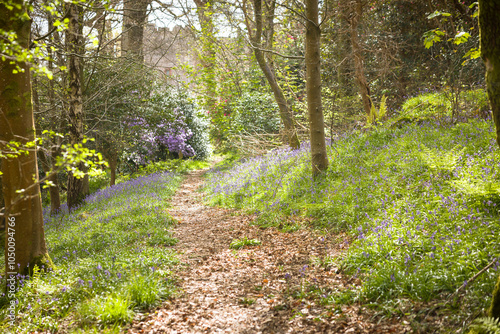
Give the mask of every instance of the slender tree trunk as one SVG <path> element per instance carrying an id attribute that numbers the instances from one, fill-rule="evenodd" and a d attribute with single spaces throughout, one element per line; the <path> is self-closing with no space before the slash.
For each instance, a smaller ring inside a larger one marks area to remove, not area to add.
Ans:
<path id="1" fill-rule="evenodd" d="M 110 169 L 110 186 L 111 186 L 115 185 L 116 179 L 116 172 L 117 168 L 118 160 L 117 154 L 112 154 L 108 159 L 108 161 Z"/>
<path id="2" fill-rule="evenodd" d="M 358 26 L 362 16 L 363 10 L 363 0 L 347 0 L 349 3 L 350 20 L 349 18 L 351 43 L 353 55 L 355 72 L 355 77 L 363 103 L 364 112 L 368 115 L 370 114 L 371 106 L 370 91 L 365 74 L 362 52 L 358 35 Z"/>
<path id="3" fill-rule="evenodd" d="M 210 108 L 214 108 L 217 100 L 217 84 L 215 71 L 216 63 L 216 54 L 215 45 L 213 40 L 215 31 L 214 23 L 212 17 L 213 5 L 213 1 L 205 0 L 194 0 L 197 7 L 197 12 L 198 18 L 201 28 L 201 47 L 202 49 L 199 55 L 199 58 L 203 66 L 204 76 L 204 84 L 205 104 Z"/>
<path id="4" fill-rule="evenodd" d="M 69 4 L 69 22 L 66 37 L 68 55 L 68 69 L 69 77 L 68 81 L 69 87 L 69 99 L 68 114 L 70 141 L 71 146 L 83 142 L 84 120 L 83 115 L 81 69 L 81 59 L 79 56 L 81 51 L 83 26 L 83 15 L 82 8 L 77 4 Z M 73 173 L 69 173 L 68 177 L 67 204 L 70 211 L 84 200 L 85 183 L 84 178 L 76 178 Z M 77 166 L 79 170 L 85 171 L 85 165 L 82 163 Z"/>
<path id="5" fill-rule="evenodd" d="M 324 119 L 322 107 L 321 88 L 321 68 L 320 63 L 321 59 L 320 48 L 320 41 L 321 31 L 319 25 L 319 18 L 318 0 L 306 0 L 306 15 L 307 19 L 306 26 L 306 50 L 305 54 L 306 66 L 306 83 L 307 101 L 309 117 L 312 168 L 313 178 L 328 168 L 328 160 L 326 150 L 324 123 Z"/>
<path id="6" fill-rule="evenodd" d="M 50 214 L 52 215 L 60 211 L 61 203 L 59 187 L 59 181 L 57 173 L 52 173 L 48 180 L 54 185 L 49 187 L 50 202 L 51 206 Z M 54 157 L 58 156 L 58 153 L 54 152 L 58 149 L 55 147 L 53 147 L 51 154 L 52 165 L 54 169 L 55 159 Z"/>
<path id="7" fill-rule="evenodd" d="M 500 7 L 500 0 L 479 0 L 479 13 L 480 43 L 481 55 L 486 67 L 486 80 L 487 90 L 496 129 L 497 142 L 500 147 L 500 23 L 499 19 Z M 492 301 L 489 311 L 490 316 L 500 319 L 500 276 L 494 290 Z"/>
<path id="8" fill-rule="evenodd" d="M 143 49 L 144 27 L 147 21 L 147 9 L 152 0 L 124 0 L 124 6 L 123 29 L 121 43 L 122 56 L 126 55 L 143 64 L 144 58 Z"/>
<path id="9" fill-rule="evenodd" d="M 60 211 L 61 201 L 60 197 L 59 184 L 59 179 L 56 172 L 49 177 L 49 181 L 54 185 L 49 186 L 49 191 L 51 208 L 50 215 L 54 214 Z M 52 143 L 50 154 L 50 160 L 52 169 L 56 170 L 57 166 L 55 165 L 57 157 L 59 156 L 59 152 L 60 144 L 61 139 L 57 136 Z M 49 85 L 48 97 L 49 101 L 50 108 L 53 110 L 57 110 L 56 106 L 54 93 L 55 87 L 53 80 L 50 80 Z M 51 48 L 48 48 L 48 54 L 49 56 L 48 67 L 51 72 L 54 68 L 53 63 L 53 59 L 54 55 Z M 49 13 L 47 18 L 48 26 L 51 27 L 53 26 L 53 16 Z M 60 115 L 59 123 L 61 123 L 64 118 L 64 115 Z M 62 125 L 55 131 L 61 132 Z M 53 41 L 54 38 L 51 35 L 50 37 Z"/>
<path id="10" fill-rule="evenodd" d="M 261 43 L 263 26 L 262 4 L 262 0 L 254 0 L 254 9 L 256 30 L 255 35 L 252 39 L 254 52 L 256 59 L 270 86 L 280 110 L 280 116 L 284 126 L 284 137 L 289 146 L 295 149 L 299 147 L 300 145 L 294 122 L 292 113 L 289 107 L 286 99 L 281 88 L 278 83 L 273 69 L 266 60 L 262 48 L 262 41 Z M 274 15 L 272 18 L 268 17 L 267 20 L 274 20 Z"/>
<path id="11" fill-rule="evenodd" d="M 27 154 L 22 154 L 15 158 L 5 158 L 2 162 L 2 172 L 3 194 L 6 207 L 4 211 L 6 218 L 5 260 L 7 277 L 11 277 L 10 272 L 28 273 L 36 265 L 53 266 L 45 245 L 40 188 L 38 182 L 38 171 L 36 151 L 32 150 Z M 34 140 L 35 134 L 34 116 L 32 108 L 30 74 L 28 66 L 24 63 L 12 64 L 10 60 L 0 60 L 0 141 L 6 142 L 15 141 L 25 144 Z M 12 0 L 13 9 L 9 10 L 4 4 L 0 4 L 0 29 L 6 31 L 14 31 L 17 35 L 17 41 L 21 47 L 28 48 L 30 38 L 31 20 L 27 17 L 25 2 L 20 0 Z M 15 74 L 16 65 L 24 70 Z M 0 142 L 0 150 L 6 150 L 5 145 Z M 23 195 L 16 192 L 25 189 Z"/>

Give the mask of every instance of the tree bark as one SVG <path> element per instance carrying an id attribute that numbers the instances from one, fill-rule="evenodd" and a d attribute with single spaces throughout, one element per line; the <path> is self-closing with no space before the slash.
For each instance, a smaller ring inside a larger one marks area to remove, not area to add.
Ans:
<path id="1" fill-rule="evenodd" d="M 53 185 L 49 187 L 50 201 L 51 206 L 50 215 L 54 214 L 60 211 L 61 201 L 60 197 L 59 184 L 59 179 L 57 173 L 53 173 L 49 178 L 49 180 Z M 50 153 L 50 160 L 52 169 L 56 170 L 57 166 L 55 165 L 57 157 L 59 156 L 61 143 L 61 138 L 55 137 L 53 140 Z M 57 110 L 54 93 L 55 91 L 54 81 L 50 79 L 49 86 L 48 96 L 50 108 L 53 110 Z M 53 63 L 53 59 L 54 55 L 51 48 L 48 48 L 49 61 L 48 62 L 48 68 L 51 72 L 54 68 Z M 53 19 L 52 15 L 48 12 L 47 22 L 49 27 L 53 27 Z M 62 127 L 61 123 L 65 116 L 60 114 L 59 127 L 56 131 L 61 133 Z M 55 39 L 51 35 L 51 40 Z"/>
<path id="2" fill-rule="evenodd" d="M 118 157 L 117 154 L 112 154 L 108 159 L 108 161 L 110 169 L 110 186 L 111 186 L 115 185 L 116 179 L 116 173 L 118 161 Z"/>
<path id="3" fill-rule="evenodd" d="M 252 39 L 253 48 L 256 59 L 270 86 L 280 111 L 280 116 L 284 126 L 284 137 L 286 142 L 294 149 L 299 148 L 300 144 L 293 119 L 293 116 L 282 90 L 278 83 L 273 69 L 266 60 L 262 48 L 262 33 L 263 29 L 262 0 L 254 0 L 254 9 L 256 30 L 255 35 Z M 267 15 L 267 20 L 274 20 L 274 15 L 271 17 Z M 250 34 L 250 27 L 248 27 L 249 32 Z"/>
<path id="4" fill-rule="evenodd" d="M 2 171 L 3 195 L 5 203 L 6 228 L 5 253 L 6 273 L 9 278 L 12 272 L 25 274 L 30 272 L 34 265 L 49 267 L 53 265 L 48 254 L 45 242 L 40 191 L 36 150 L 30 150 L 28 154 L 22 154 L 17 157 L 4 158 L 2 162 Z M 20 63 L 12 64 L 10 60 L 0 60 L 0 141 L 5 142 L 14 141 L 25 144 L 34 140 L 35 136 L 35 130 L 31 91 L 30 72 L 26 63 Z M 7 9 L 4 4 L 0 4 L 0 30 L 13 31 L 17 34 L 17 43 L 26 50 L 29 45 L 31 24 L 24 1 L 18 0 L 12 0 L 13 9 Z M 0 142 L 0 150 L 6 150 L 5 144 Z M 15 74 L 16 65 L 23 70 Z M 22 194 L 16 192 L 20 190 L 25 190 Z"/>
<path id="5" fill-rule="evenodd" d="M 68 28 L 66 32 L 66 41 L 68 56 L 68 71 L 69 77 L 68 81 L 69 89 L 69 94 L 68 119 L 69 125 L 70 145 L 80 144 L 83 140 L 84 123 L 82 97 L 81 66 L 81 59 L 79 56 L 82 51 L 83 23 L 83 12 L 81 7 L 77 4 L 69 4 L 69 21 Z M 70 172 L 68 176 L 67 204 L 70 211 L 81 203 L 85 195 L 85 182 L 84 178 L 77 178 Z M 85 171 L 84 163 L 80 163 L 77 167 L 80 171 Z"/>
<path id="6" fill-rule="evenodd" d="M 306 83 L 307 101 L 309 117 L 311 152 L 312 171 L 313 177 L 317 176 L 328 167 L 328 160 L 326 150 L 323 109 L 322 109 L 321 86 L 321 64 L 320 43 L 321 31 L 319 25 L 319 9 L 318 0 L 306 0 L 306 50 L 305 54 L 306 68 Z"/>
<path id="7" fill-rule="evenodd" d="M 479 2 L 479 15 L 480 37 L 480 43 L 481 55 L 486 67 L 486 82 L 488 95 L 496 128 L 497 142 L 500 146 L 500 24 L 498 18 L 498 13 L 500 13 L 500 0 L 484 0 Z"/>
<path id="8" fill-rule="evenodd" d="M 0 175 L 0 212 L 3 212 L 5 208 L 5 203 L 3 195 L 3 190 L 2 192 L 3 187 L 2 182 L 2 178 Z M 0 216 L 0 231 L 5 229 L 4 218 L 3 216 Z M 2 169 L 2 159 L 0 159 L 0 172 Z"/>
<path id="9" fill-rule="evenodd" d="M 350 33 L 353 56 L 355 72 L 355 77 L 362 100 L 364 111 L 368 116 L 370 114 L 371 106 L 370 92 L 367 80 L 365 74 L 362 52 L 358 35 L 358 28 L 363 12 L 363 0 L 348 0 L 350 8 L 349 22 L 350 26 Z"/>
<path id="10" fill-rule="evenodd" d="M 124 0 L 124 12 L 121 44 L 122 56 L 129 56 L 135 60 L 142 64 L 144 60 L 143 48 L 144 26 L 147 21 L 147 9 L 152 0 Z"/>
<path id="11" fill-rule="evenodd" d="M 197 7 L 197 14 L 201 29 L 201 45 L 202 49 L 199 58 L 203 66 L 204 76 L 204 84 L 205 104 L 210 108 L 214 108 L 216 104 L 217 85 L 215 72 L 216 62 L 216 52 L 213 41 L 215 26 L 212 18 L 213 2 L 208 0 L 194 0 Z"/>
<path id="12" fill-rule="evenodd" d="M 496 130 L 497 142 L 500 147 L 500 21 L 497 19 L 500 12 L 500 0 L 479 0 L 479 13 L 480 43 L 481 55 L 486 67 L 486 82 L 488 95 Z M 489 316 L 500 319 L 500 276 L 494 290 L 492 301 L 489 311 Z"/>

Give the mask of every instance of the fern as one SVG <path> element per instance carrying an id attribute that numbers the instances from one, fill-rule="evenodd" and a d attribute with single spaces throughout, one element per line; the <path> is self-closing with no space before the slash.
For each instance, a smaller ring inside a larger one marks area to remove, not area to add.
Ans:
<path id="1" fill-rule="evenodd" d="M 470 327 L 472 331 L 472 333 L 481 334 L 500 334 L 500 319 L 489 317 L 483 317 L 475 320 L 473 322 Z"/>
<path id="2" fill-rule="evenodd" d="M 379 119 L 383 118 L 386 114 L 387 113 L 387 109 L 386 102 L 387 98 L 384 94 L 381 99 L 381 101 L 378 115 L 378 119 Z"/>
<path id="3" fill-rule="evenodd" d="M 39 267 L 35 264 L 33 268 L 32 279 L 32 281 L 38 281 L 40 279 L 41 275 L 41 271 Z"/>
<path id="4" fill-rule="evenodd" d="M 372 124 L 380 120 L 384 117 L 387 112 L 386 102 L 387 98 L 384 94 L 381 100 L 380 107 L 378 112 L 371 98 L 370 97 L 371 107 L 370 112 L 367 116 L 367 122 L 368 124 Z"/>

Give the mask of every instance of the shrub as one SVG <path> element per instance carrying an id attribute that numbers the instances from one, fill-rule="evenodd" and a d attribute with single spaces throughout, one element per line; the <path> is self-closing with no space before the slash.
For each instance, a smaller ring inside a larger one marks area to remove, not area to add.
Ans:
<path id="1" fill-rule="evenodd" d="M 451 116 L 451 112 L 452 108 L 451 103 L 442 93 L 427 93 L 409 99 L 403 104 L 402 109 L 402 115 L 413 118 L 430 118 L 447 116 Z"/>
<path id="2" fill-rule="evenodd" d="M 234 104 L 233 109 L 236 113 L 235 120 L 236 128 L 251 133 L 275 133 L 279 132 L 280 126 L 279 108 L 271 94 L 254 91 L 255 92 L 245 92 Z"/>
<path id="3" fill-rule="evenodd" d="M 143 116 L 129 120 L 127 125 L 135 129 L 137 141 L 128 148 L 125 157 L 137 165 L 143 165 L 148 162 L 162 160 L 175 157 L 192 157 L 199 160 L 207 159 L 211 153 L 211 148 L 208 137 L 208 122 L 194 103 L 185 92 L 162 87 L 155 90 L 143 107 Z"/>

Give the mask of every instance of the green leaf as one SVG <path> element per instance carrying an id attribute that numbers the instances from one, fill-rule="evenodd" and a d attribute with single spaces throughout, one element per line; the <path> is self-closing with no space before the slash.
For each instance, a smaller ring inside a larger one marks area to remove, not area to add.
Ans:
<path id="1" fill-rule="evenodd" d="M 446 17 L 451 16 L 451 14 L 446 12 L 442 12 L 437 10 L 435 12 L 427 16 L 428 19 L 431 19 L 442 16 Z"/>
<path id="2" fill-rule="evenodd" d="M 480 57 L 481 55 L 481 54 L 480 50 L 476 48 L 471 48 L 463 57 L 463 58 L 467 58 L 468 57 L 471 59 L 476 59 Z"/>
<path id="3" fill-rule="evenodd" d="M 466 32 L 462 31 L 458 33 L 457 34 L 453 39 L 454 44 L 458 45 L 463 43 L 467 42 L 470 36 L 470 34 Z"/>

